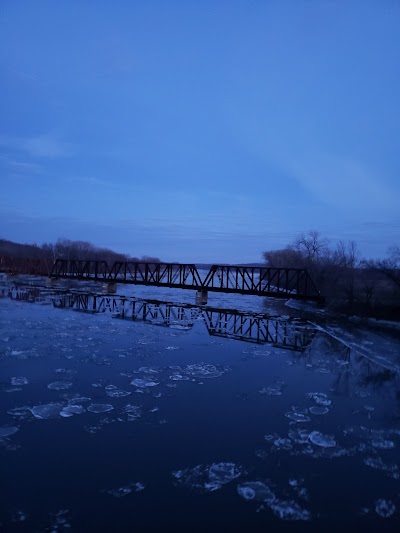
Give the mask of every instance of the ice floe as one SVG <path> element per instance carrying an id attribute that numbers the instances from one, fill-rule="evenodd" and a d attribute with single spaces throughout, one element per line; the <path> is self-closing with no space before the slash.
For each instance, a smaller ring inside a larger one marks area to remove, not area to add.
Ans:
<path id="1" fill-rule="evenodd" d="M 33 406 L 30 410 L 34 417 L 38 419 L 49 419 L 58 418 L 63 407 L 63 405 L 59 403 L 51 403 L 49 404 L 45 404 Z"/>
<path id="2" fill-rule="evenodd" d="M 254 481 L 252 482 L 245 482 L 237 486 L 237 491 L 240 496 L 244 499 L 248 501 L 253 500 L 264 503 L 271 504 L 276 500 L 276 496 L 268 486 L 264 483 L 260 481 Z"/>
<path id="3" fill-rule="evenodd" d="M 119 487 L 115 489 L 113 489 L 102 491 L 115 497 L 118 498 L 124 497 L 134 492 L 140 492 L 144 490 L 145 488 L 144 484 L 140 482 L 131 482 L 124 486 Z"/>
<path id="4" fill-rule="evenodd" d="M 29 383 L 28 379 L 25 377 L 12 377 L 11 380 L 11 385 L 15 386 L 19 386 L 26 385 Z"/>
<path id="5" fill-rule="evenodd" d="M 323 434 L 317 431 L 312 431 L 309 435 L 309 439 L 311 443 L 315 445 L 320 447 L 327 448 L 335 447 L 336 445 L 336 441 L 333 437 L 333 436 Z"/>
<path id="6" fill-rule="evenodd" d="M 292 406 L 292 410 L 286 413 L 285 412 L 285 416 L 295 423 L 303 423 L 308 422 L 311 420 L 309 416 Z"/>
<path id="7" fill-rule="evenodd" d="M 213 491 L 218 490 L 224 485 L 239 477 L 241 474 L 241 468 L 234 463 L 228 462 L 221 462 L 208 465 L 198 465 L 193 468 L 174 471 L 172 474 L 177 484 L 185 486 L 192 489 L 203 491 Z"/>
<path id="8" fill-rule="evenodd" d="M 145 379 L 137 378 L 131 381 L 131 385 L 133 385 L 140 388 L 153 387 L 159 385 L 159 382 L 156 382 L 151 380 Z"/>
<path id="9" fill-rule="evenodd" d="M 400 479 L 400 474 L 398 465 L 394 463 L 390 464 L 386 464 L 380 457 L 365 457 L 364 460 L 364 464 L 376 470 L 379 470 L 386 473 L 390 477 L 394 479 Z"/>
<path id="10" fill-rule="evenodd" d="M 18 427 L 12 426 L 2 426 L 4 427 L 0 427 L 0 439 L 3 438 L 7 437 L 16 433 L 19 429 Z"/>
<path id="11" fill-rule="evenodd" d="M 313 392 L 307 394 L 307 397 L 313 400 L 318 405 L 327 407 L 331 405 L 332 401 L 328 398 L 326 394 L 321 392 Z"/>
<path id="12" fill-rule="evenodd" d="M 88 411 L 94 413 L 103 413 L 108 412 L 114 409 L 114 407 L 110 404 L 102 404 L 98 403 L 100 404 L 90 404 L 87 408 Z"/>
<path id="13" fill-rule="evenodd" d="M 83 406 L 79 405 L 69 405 L 65 407 L 60 411 L 60 415 L 63 417 L 70 417 L 72 416 L 81 414 L 85 412 L 85 408 Z"/>
<path id="14" fill-rule="evenodd" d="M 56 391 L 62 390 L 66 390 L 72 387 L 73 384 L 71 382 L 65 381 L 55 381 L 57 382 L 49 383 L 47 387 L 52 390 L 58 390 Z"/>
<path id="15" fill-rule="evenodd" d="M 282 520 L 295 521 L 307 521 L 311 519 L 311 513 L 307 510 L 302 508 L 297 502 L 290 500 L 277 500 L 270 505 L 271 510 Z"/>
<path id="16" fill-rule="evenodd" d="M 328 413 L 329 411 L 330 410 L 326 407 L 319 405 L 309 408 L 309 412 L 314 415 L 323 415 Z"/>
<path id="17" fill-rule="evenodd" d="M 70 510 L 61 510 L 56 513 L 50 515 L 51 517 L 51 523 L 50 527 L 45 530 L 53 533 L 66 530 L 71 531 Z"/>
<path id="18" fill-rule="evenodd" d="M 395 512 L 396 508 L 392 501 L 383 499 L 379 499 L 375 501 L 375 512 L 380 516 L 384 518 L 388 518 L 392 516 Z"/>
<path id="19" fill-rule="evenodd" d="M 290 521 L 305 520 L 311 520 L 311 513 L 307 510 L 303 508 L 296 502 L 292 500 L 287 500 L 279 499 L 271 489 L 264 482 L 259 481 L 241 483 L 237 487 L 237 491 L 240 496 L 247 501 L 256 501 L 266 505 L 277 516 L 281 519 Z"/>
<path id="20" fill-rule="evenodd" d="M 109 397 L 118 398 L 125 397 L 131 395 L 131 391 L 127 391 L 118 389 L 113 389 L 115 390 L 107 390 L 106 393 Z"/>

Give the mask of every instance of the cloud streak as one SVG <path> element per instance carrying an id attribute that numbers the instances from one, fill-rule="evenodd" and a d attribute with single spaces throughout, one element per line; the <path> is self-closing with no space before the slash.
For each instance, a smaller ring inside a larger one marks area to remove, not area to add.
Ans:
<path id="1" fill-rule="evenodd" d="M 54 159 L 70 157 L 75 154 L 74 146 L 70 143 L 59 140 L 59 139 L 51 134 L 42 135 L 26 138 L 4 137 L 0 138 L 0 146 L 22 153 L 35 159 Z"/>

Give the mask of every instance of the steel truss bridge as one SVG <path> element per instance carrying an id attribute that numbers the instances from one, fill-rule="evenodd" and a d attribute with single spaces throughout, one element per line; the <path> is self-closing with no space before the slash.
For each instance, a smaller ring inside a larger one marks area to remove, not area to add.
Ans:
<path id="1" fill-rule="evenodd" d="M 159 263 L 129 262 L 115 262 L 110 268 L 106 261 L 62 260 L 56 260 L 50 274 L 50 278 L 58 278 L 96 281 L 106 283 L 121 283 L 195 290 L 204 294 L 211 292 L 218 292 L 243 294 L 281 298 L 291 298 L 305 300 L 323 301 L 321 295 L 310 275 L 306 269 L 278 268 L 224 265 L 212 265 L 206 275 L 201 276 L 195 264 Z"/>

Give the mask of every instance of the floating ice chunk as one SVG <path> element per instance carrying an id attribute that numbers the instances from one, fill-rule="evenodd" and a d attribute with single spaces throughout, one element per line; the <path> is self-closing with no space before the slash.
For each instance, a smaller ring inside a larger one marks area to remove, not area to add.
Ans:
<path id="1" fill-rule="evenodd" d="M 305 521 L 311 519 L 311 513 L 307 510 L 302 508 L 299 504 L 294 501 L 277 500 L 269 505 L 274 514 L 283 520 L 301 520 Z"/>
<path id="2" fill-rule="evenodd" d="M 384 518 L 388 518 L 394 514 L 396 509 L 395 505 L 389 500 L 382 499 L 378 499 L 375 503 L 375 510 L 378 515 Z"/>
<path id="3" fill-rule="evenodd" d="M 151 387 L 159 385 L 159 382 L 157 382 L 145 379 L 137 378 L 131 382 L 131 385 L 133 385 L 137 387 L 143 388 L 147 387 Z"/>
<path id="4" fill-rule="evenodd" d="M 186 380 L 184 381 L 191 379 L 187 376 L 180 374 L 177 373 L 170 376 L 170 379 L 174 381 L 181 381 Z"/>
<path id="5" fill-rule="evenodd" d="M 116 389 L 114 390 L 107 390 L 106 393 L 109 396 L 115 398 L 125 397 L 131 395 L 131 391 L 127 391 Z"/>
<path id="6" fill-rule="evenodd" d="M 312 431 L 309 436 L 309 439 L 311 443 L 320 447 L 327 448 L 335 447 L 336 446 L 336 442 L 333 437 L 329 435 L 325 435 L 317 431 Z"/>
<path id="7" fill-rule="evenodd" d="M 114 390 L 118 388 L 116 385 L 114 385 L 110 384 L 110 385 L 105 386 L 105 390 L 109 391 L 110 390 Z"/>
<path id="8" fill-rule="evenodd" d="M 66 390 L 72 387 L 72 383 L 71 382 L 63 381 L 59 381 L 51 383 L 48 386 L 49 389 L 54 390 Z"/>
<path id="9" fill-rule="evenodd" d="M 20 386 L 25 385 L 29 383 L 27 378 L 25 377 L 12 377 L 11 380 L 11 385 L 16 386 Z"/>
<path id="10" fill-rule="evenodd" d="M 180 348 L 176 346 L 168 346 L 167 345 L 166 350 L 177 350 Z"/>
<path id="11" fill-rule="evenodd" d="M 291 440 L 288 438 L 276 438 L 278 439 L 274 440 L 274 448 L 276 449 L 291 450 L 293 447 Z"/>
<path id="12" fill-rule="evenodd" d="M 136 419 L 141 417 L 142 413 L 142 409 L 140 406 L 130 405 L 132 404 L 128 404 L 123 408 L 123 412 L 127 414 L 127 420 L 128 422 L 136 420 Z"/>
<path id="13" fill-rule="evenodd" d="M 193 377 L 206 378 L 215 378 L 221 376 L 222 372 L 215 367 L 216 366 L 209 364 L 202 363 L 198 364 L 187 365 L 185 372 L 186 373 Z"/>
<path id="14" fill-rule="evenodd" d="M 30 407 L 26 406 L 22 406 L 24 407 L 19 407 L 8 410 L 7 413 L 8 414 L 12 416 L 20 418 L 24 418 L 30 415 L 31 411 Z"/>
<path id="15" fill-rule="evenodd" d="M 175 471 L 172 474 L 175 479 L 179 484 L 195 489 L 203 491 L 213 491 L 218 490 L 224 485 L 241 475 L 241 470 L 233 463 L 214 463 L 208 466 L 198 465 L 194 468 Z"/>
<path id="16" fill-rule="evenodd" d="M 371 444 L 374 448 L 381 449 L 390 449 L 395 447 L 395 443 L 391 440 L 379 439 L 374 439 L 376 440 L 372 440 Z"/>
<path id="17" fill-rule="evenodd" d="M 380 470 L 386 473 L 394 479 L 399 479 L 400 477 L 398 464 L 388 464 L 384 463 L 380 457 L 375 458 L 373 457 L 368 457 L 364 459 L 364 464 L 368 466 L 377 470 Z"/>
<path id="18" fill-rule="evenodd" d="M 285 416 L 294 422 L 301 423 L 307 422 L 311 420 L 308 416 L 302 413 L 294 411 L 290 411 L 286 413 Z"/>
<path id="19" fill-rule="evenodd" d="M 139 492 L 143 491 L 145 487 L 143 483 L 139 482 L 132 482 L 116 489 L 112 489 L 105 491 L 103 491 L 115 497 L 120 498 L 132 493 L 133 492 Z"/>
<path id="20" fill-rule="evenodd" d="M 220 485 L 227 483 L 240 476 L 241 472 L 234 463 L 226 463 L 222 462 L 220 463 L 215 463 L 211 465 L 208 471 L 209 480 Z"/>
<path id="21" fill-rule="evenodd" d="M 155 374 L 159 373 L 159 369 L 157 369 L 150 367 L 140 367 L 139 370 L 139 372 L 154 374 Z"/>
<path id="22" fill-rule="evenodd" d="M 283 389 L 285 385 L 285 383 L 281 381 L 275 381 L 273 384 L 258 391 L 260 395 L 261 394 L 265 394 L 271 396 L 278 396 L 282 395 Z"/>
<path id="23" fill-rule="evenodd" d="M 34 417 L 38 419 L 49 419 L 56 418 L 60 415 L 60 411 L 63 409 L 63 405 L 59 403 L 51 403 L 49 404 L 44 404 L 35 406 L 30 409 Z"/>
<path id="24" fill-rule="evenodd" d="M 59 512 L 52 515 L 52 521 L 51 525 L 47 530 L 53 533 L 64 530 L 70 530 L 71 526 L 69 514 L 70 514 L 70 510 L 60 510 Z"/>
<path id="25" fill-rule="evenodd" d="M 83 406 L 79 405 L 68 405 L 61 410 L 60 415 L 63 417 L 70 417 L 74 415 L 78 415 L 83 413 L 85 410 Z"/>
<path id="26" fill-rule="evenodd" d="M 328 408 L 321 405 L 317 405 L 310 408 L 309 407 L 309 412 L 314 415 L 323 415 L 328 413 L 329 411 L 329 409 Z"/>
<path id="27" fill-rule="evenodd" d="M 92 398 L 88 397 L 76 396 L 68 400 L 70 404 L 77 405 L 75 404 L 80 404 L 83 402 L 87 402 L 92 400 Z"/>
<path id="28" fill-rule="evenodd" d="M 238 494 L 244 499 L 248 501 L 253 500 L 260 502 L 264 502 L 268 504 L 272 504 L 276 500 L 276 496 L 266 484 L 262 482 L 258 481 L 252 482 L 246 482 L 238 485 L 237 490 Z"/>
<path id="29" fill-rule="evenodd" d="M 316 392 L 312 392 L 314 393 L 308 393 L 307 396 L 308 398 L 313 399 L 316 404 L 323 406 L 330 406 L 332 402 L 328 398 L 326 394 L 324 393 Z"/>
<path id="30" fill-rule="evenodd" d="M 290 487 L 294 490 L 298 497 L 302 498 L 304 500 L 308 501 L 309 499 L 309 495 L 307 489 L 303 486 L 304 484 L 304 480 L 302 479 L 299 480 L 295 479 L 290 479 L 289 482 Z"/>
<path id="31" fill-rule="evenodd" d="M 0 439 L 6 437 L 7 437 L 17 432 L 19 429 L 18 427 L 10 426 L 8 427 L 0 427 Z"/>
<path id="32" fill-rule="evenodd" d="M 95 413 L 101 413 L 108 412 L 114 409 L 114 407 L 110 404 L 90 404 L 87 408 L 88 411 Z"/>
<path id="33" fill-rule="evenodd" d="M 293 430 L 289 431 L 288 435 L 293 442 L 300 444 L 306 444 L 308 441 L 310 433 L 310 431 L 309 431 L 301 429 L 299 430 Z"/>
<path id="34" fill-rule="evenodd" d="M 12 513 L 12 519 L 11 517 L 12 522 L 17 523 L 25 522 L 28 518 L 29 514 L 21 510 L 17 510 Z"/>

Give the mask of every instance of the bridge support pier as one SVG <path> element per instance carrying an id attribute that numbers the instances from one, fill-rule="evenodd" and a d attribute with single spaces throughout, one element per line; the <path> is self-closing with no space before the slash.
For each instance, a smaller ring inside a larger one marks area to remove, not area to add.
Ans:
<path id="1" fill-rule="evenodd" d="M 116 294 L 117 290 L 117 283 L 113 282 L 103 283 L 103 289 L 106 293 L 111 294 Z"/>
<path id="2" fill-rule="evenodd" d="M 196 304 L 201 305 L 206 305 L 208 301 L 208 291 L 206 290 L 198 290 L 196 294 Z"/>
<path id="3" fill-rule="evenodd" d="M 46 277 L 46 284 L 45 282 L 46 287 L 52 287 L 56 285 L 57 283 L 57 279 L 48 277 L 47 279 Z"/>

